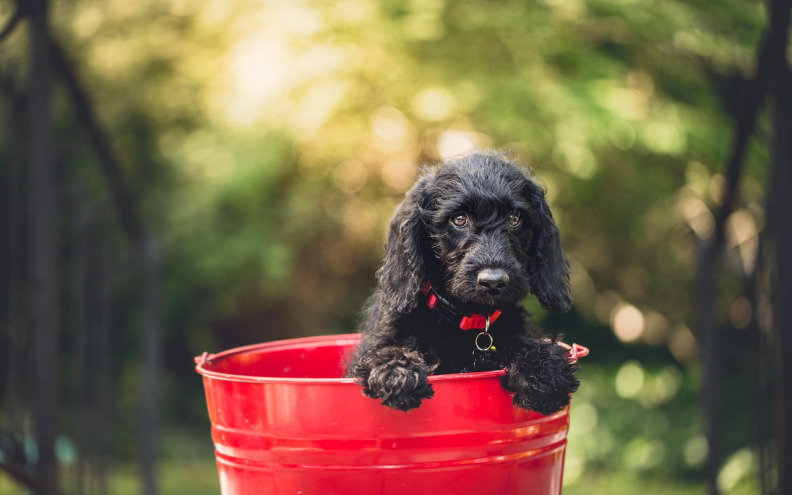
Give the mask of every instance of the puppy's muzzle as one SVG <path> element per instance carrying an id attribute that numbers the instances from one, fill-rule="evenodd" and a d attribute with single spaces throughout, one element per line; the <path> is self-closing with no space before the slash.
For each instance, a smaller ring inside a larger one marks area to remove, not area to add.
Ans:
<path id="1" fill-rule="evenodd" d="M 502 269 L 482 269 L 477 276 L 477 284 L 493 294 L 497 294 L 504 290 L 509 285 L 510 278 L 507 272 Z"/>

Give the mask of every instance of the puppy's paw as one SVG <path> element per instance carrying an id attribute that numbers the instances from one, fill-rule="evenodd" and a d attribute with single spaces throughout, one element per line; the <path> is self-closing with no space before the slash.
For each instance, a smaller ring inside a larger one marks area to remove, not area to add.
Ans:
<path id="1" fill-rule="evenodd" d="M 549 343 L 532 350 L 531 354 L 508 365 L 507 373 L 501 380 L 502 386 L 507 390 L 515 394 L 513 399 L 514 405 L 548 415 L 557 412 L 569 404 L 571 394 L 577 390 L 579 383 L 574 373 L 579 369 L 577 364 L 569 362 L 566 357 L 567 350 L 553 343 Z"/>
<path id="2" fill-rule="evenodd" d="M 385 406 L 405 411 L 419 407 L 423 399 L 431 399 L 435 393 L 428 381 L 428 372 L 424 361 L 418 352 L 399 348 L 384 348 L 376 351 L 374 358 L 375 363 L 371 368 L 364 385 L 364 393 L 371 398 L 380 399 Z"/>
<path id="3" fill-rule="evenodd" d="M 513 399 L 514 404 L 519 407 L 535 411 L 545 415 L 550 415 L 560 410 L 569 404 L 570 398 L 569 393 L 557 393 L 557 392 L 525 385 L 526 386 L 517 389 Z"/>

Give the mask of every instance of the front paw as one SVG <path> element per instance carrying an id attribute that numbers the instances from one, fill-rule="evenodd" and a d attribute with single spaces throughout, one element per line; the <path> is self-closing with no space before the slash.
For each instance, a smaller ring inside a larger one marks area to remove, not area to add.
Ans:
<path id="1" fill-rule="evenodd" d="M 364 393 L 371 398 L 382 399 L 382 403 L 386 406 L 404 411 L 419 407 L 423 399 L 431 399 L 435 393 L 428 381 L 428 374 L 426 366 L 419 353 L 398 348 L 385 348 L 377 351 L 374 357 L 376 362 L 371 368 L 364 383 Z"/>
<path id="2" fill-rule="evenodd" d="M 564 392 L 557 390 L 550 390 L 525 383 L 521 386 L 516 388 L 513 402 L 516 406 L 535 411 L 545 415 L 550 415 L 562 409 L 568 405 L 570 400 L 570 392 Z M 567 386 L 567 390 L 573 390 L 577 387 Z"/>
<path id="3" fill-rule="evenodd" d="M 543 356 L 533 356 L 534 359 L 519 360 L 508 367 L 507 373 L 501 380 L 503 387 L 514 394 L 513 402 L 517 406 L 547 415 L 557 412 L 569 404 L 571 394 L 577 390 L 579 383 L 575 375 L 579 365 L 567 361 L 566 350 L 552 343 L 553 348 L 548 347 L 539 351 Z"/>

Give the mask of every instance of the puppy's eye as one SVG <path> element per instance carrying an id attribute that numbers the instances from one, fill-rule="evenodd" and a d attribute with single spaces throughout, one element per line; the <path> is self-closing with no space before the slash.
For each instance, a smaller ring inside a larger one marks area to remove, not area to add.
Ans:
<path id="1" fill-rule="evenodd" d="M 522 218 L 519 213 L 515 212 L 514 212 L 510 214 L 509 218 L 509 222 L 512 227 L 516 227 L 520 226 L 522 222 Z"/>
<path id="2" fill-rule="evenodd" d="M 454 226 L 458 228 L 462 228 L 466 226 L 468 223 L 468 217 L 465 213 L 460 213 L 451 218 L 451 222 Z"/>

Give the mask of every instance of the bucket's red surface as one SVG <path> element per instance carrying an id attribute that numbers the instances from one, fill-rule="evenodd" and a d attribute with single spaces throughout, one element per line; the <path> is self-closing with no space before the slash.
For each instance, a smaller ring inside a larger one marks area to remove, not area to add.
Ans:
<path id="1" fill-rule="evenodd" d="M 512 406 L 512 398 L 499 384 L 500 371 L 431 376 L 435 397 L 410 412 L 394 411 L 367 397 L 353 379 L 342 378 L 345 360 L 359 340 L 358 334 L 284 340 L 197 357 L 197 371 L 203 376 L 222 495 L 316 494 L 481 495 L 493 494 L 560 495 L 567 432 L 569 423 L 567 408 L 548 417 Z"/>

